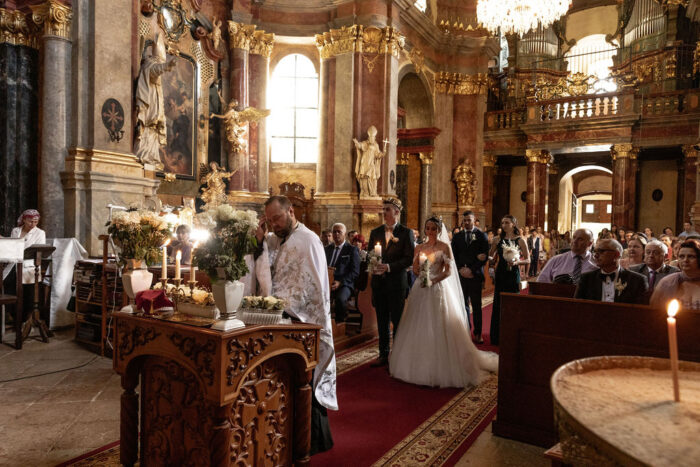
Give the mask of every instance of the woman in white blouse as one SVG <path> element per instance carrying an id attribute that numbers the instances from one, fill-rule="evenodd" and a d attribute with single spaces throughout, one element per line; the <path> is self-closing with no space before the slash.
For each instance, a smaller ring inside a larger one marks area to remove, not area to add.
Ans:
<path id="1" fill-rule="evenodd" d="M 37 227 L 40 217 L 39 211 L 32 209 L 24 211 L 18 219 L 17 222 L 18 227 L 13 228 L 11 234 L 11 238 L 23 238 L 25 241 L 25 249 L 30 246 L 36 244 L 46 244 L 46 238 L 45 232 Z M 35 272 L 33 260 L 25 260 L 23 264 L 23 271 L 22 278 L 24 284 L 33 284 Z"/>

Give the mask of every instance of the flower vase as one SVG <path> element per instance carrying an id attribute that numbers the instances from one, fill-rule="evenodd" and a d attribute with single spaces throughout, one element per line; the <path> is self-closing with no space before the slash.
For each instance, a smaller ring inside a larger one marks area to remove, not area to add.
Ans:
<path id="1" fill-rule="evenodd" d="M 212 283 L 212 293 L 214 297 L 215 303 L 220 313 L 220 320 L 213 324 L 212 329 L 226 331 L 241 328 L 245 326 L 244 322 L 237 318 L 237 311 L 242 301 L 244 293 L 244 283 L 239 281 L 224 281 L 220 280 Z"/>
<path id="2" fill-rule="evenodd" d="M 124 291 L 129 298 L 129 303 L 133 303 L 136 294 L 142 291 L 149 289 L 152 285 L 153 273 L 149 272 L 143 265 L 141 260 L 128 259 L 122 275 L 122 279 Z M 124 308 L 130 308 L 130 306 Z"/>

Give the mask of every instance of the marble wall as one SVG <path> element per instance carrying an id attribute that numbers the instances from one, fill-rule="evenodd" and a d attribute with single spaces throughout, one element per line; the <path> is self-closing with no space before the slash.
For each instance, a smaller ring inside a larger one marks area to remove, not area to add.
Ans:
<path id="1" fill-rule="evenodd" d="M 660 160 L 658 161 L 639 161 L 640 171 L 638 192 L 638 223 L 636 227 L 640 230 L 646 227 L 650 227 L 654 233 L 660 233 L 664 227 L 671 226 L 675 232 L 678 173 L 676 164 L 670 161 Z M 655 189 L 661 189 L 664 195 L 660 201 L 653 201 L 652 194 Z"/>
<path id="2" fill-rule="evenodd" d="M 517 166 L 512 168 L 510 192 L 510 212 L 508 213 L 516 217 L 519 226 L 525 225 L 526 219 L 526 203 L 521 199 L 521 194 L 527 190 L 527 166 Z"/>

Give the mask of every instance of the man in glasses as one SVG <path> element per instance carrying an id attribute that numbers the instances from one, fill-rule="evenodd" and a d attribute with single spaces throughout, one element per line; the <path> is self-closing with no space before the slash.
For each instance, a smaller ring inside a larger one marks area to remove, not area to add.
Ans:
<path id="1" fill-rule="evenodd" d="M 341 223 L 337 223 L 332 226 L 332 242 L 325 249 L 326 258 L 328 266 L 334 268 L 334 280 L 331 286 L 331 298 L 335 303 L 335 319 L 337 323 L 344 322 L 347 316 L 347 302 L 353 291 L 356 280 L 360 273 L 360 261 L 358 249 L 346 241 L 346 226 Z"/>
<path id="2" fill-rule="evenodd" d="M 548 282 L 569 283 L 578 284 L 582 274 L 597 269 L 597 267 L 592 261 L 592 257 L 589 251 L 593 241 L 593 233 L 588 229 L 578 229 L 573 234 L 570 251 L 557 255 L 549 260 L 545 265 L 537 279 L 537 282 Z"/>
<path id="3" fill-rule="evenodd" d="M 599 269 L 582 274 L 574 298 L 608 302 L 625 303 L 648 303 L 648 282 L 646 277 L 638 273 L 623 269 L 619 265 L 623 249 L 620 243 L 613 239 L 602 239 L 597 242 L 593 251 L 593 258 Z"/>

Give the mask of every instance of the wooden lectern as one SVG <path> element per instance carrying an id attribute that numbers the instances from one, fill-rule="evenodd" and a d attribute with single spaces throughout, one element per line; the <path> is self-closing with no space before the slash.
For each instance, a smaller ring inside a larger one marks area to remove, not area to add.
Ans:
<path id="1" fill-rule="evenodd" d="M 121 463 L 128 466 L 140 461 L 141 465 L 213 465 L 217 466 L 292 465 L 309 465 L 312 388 L 311 383 L 312 371 L 318 362 L 319 325 L 297 324 L 268 326 L 256 325 L 224 332 L 115 311 L 115 339 L 113 367 L 122 376 L 121 417 Z M 140 381 L 141 402 L 135 390 Z"/>

